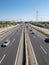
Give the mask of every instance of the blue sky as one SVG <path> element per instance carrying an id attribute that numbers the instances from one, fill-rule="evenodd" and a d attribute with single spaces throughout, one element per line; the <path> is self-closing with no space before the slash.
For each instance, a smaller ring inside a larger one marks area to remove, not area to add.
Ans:
<path id="1" fill-rule="evenodd" d="M 36 20 L 37 17 L 39 19 L 37 20 L 49 20 L 49 0 L 0 0 L 0 20 Z M 38 14 L 36 13 L 38 10 Z M 38 15 L 39 16 L 37 16 L 37 15 Z"/>

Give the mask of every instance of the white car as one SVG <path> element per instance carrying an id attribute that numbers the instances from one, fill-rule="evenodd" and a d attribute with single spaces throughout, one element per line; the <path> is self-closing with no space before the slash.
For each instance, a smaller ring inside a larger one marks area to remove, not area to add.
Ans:
<path id="1" fill-rule="evenodd" d="M 11 41 L 7 40 L 0 46 L 3 47 L 7 47 L 9 44 L 10 42 Z"/>

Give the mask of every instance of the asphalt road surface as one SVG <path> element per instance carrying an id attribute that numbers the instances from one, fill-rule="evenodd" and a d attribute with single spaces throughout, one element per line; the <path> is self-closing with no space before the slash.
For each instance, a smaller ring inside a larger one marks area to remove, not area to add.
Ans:
<path id="1" fill-rule="evenodd" d="M 31 43 L 35 53 L 38 64 L 39 65 L 49 65 L 49 43 L 47 43 L 44 41 L 46 38 L 46 36 L 45 36 L 39 32 L 35 30 L 28 24 L 27 26 L 29 27 L 26 27 L 31 41 Z"/>
<path id="2" fill-rule="evenodd" d="M 16 56 L 19 44 L 20 40 L 20 38 L 22 31 L 23 27 L 25 27 L 26 25 L 27 31 L 28 32 L 31 42 L 32 46 L 34 50 L 35 54 L 38 64 L 39 65 L 49 65 L 49 43 L 47 43 L 44 41 L 46 38 L 46 36 L 45 36 L 39 32 L 35 30 L 28 24 L 27 25 L 24 24 L 20 25 L 21 26 L 14 28 L 16 29 L 11 30 L 11 32 L 7 34 L 4 38 L 3 40 L 2 38 L 2 42 L 0 39 L 0 65 L 14 65 L 15 63 Z M 10 40 L 10 42 L 8 46 L 6 47 L 1 47 L 1 46 L 6 40 Z"/>
<path id="3" fill-rule="evenodd" d="M 22 30 L 22 26 L 19 27 L 14 29 L 13 28 L 13 33 L 11 30 L 11 33 L 7 34 L 7 36 L 1 41 L 0 42 L 0 65 L 14 65 L 16 56 L 19 43 Z M 1 46 L 4 42 L 5 41 L 7 40 L 10 40 L 10 42 L 8 46 L 6 47 L 1 47 Z M 17 32 L 17 30 L 18 30 L 18 31 Z"/>

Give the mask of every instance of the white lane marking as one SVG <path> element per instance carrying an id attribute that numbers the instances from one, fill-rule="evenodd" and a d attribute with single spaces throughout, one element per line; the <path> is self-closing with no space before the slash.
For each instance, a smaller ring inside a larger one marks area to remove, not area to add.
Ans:
<path id="1" fill-rule="evenodd" d="M 32 45 L 31 42 L 29 35 L 28 35 L 30 42 L 30 44 L 32 51 L 35 61 L 36 65 L 38 65 L 37 59 L 35 53 Z M 34 37 L 35 39 L 35 36 Z"/>
<path id="2" fill-rule="evenodd" d="M 14 65 L 17 65 L 17 62 L 19 53 L 20 45 L 20 41 L 18 47 L 18 48 L 15 61 Z"/>
<path id="3" fill-rule="evenodd" d="M 36 64 L 37 65 L 38 65 L 38 64 L 35 53 L 31 43 L 30 43 L 32 50 L 34 57 Z"/>
<path id="4" fill-rule="evenodd" d="M 41 48 L 46 55 L 47 53 L 44 48 L 40 45 Z"/>
<path id="5" fill-rule="evenodd" d="M 1 64 L 6 55 L 4 53 L 4 55 L 0 61 L 0 65 Z"/>
<path id="6" fill-rule="evenodd" d="M 12 42 L 16 41 L 15 40 L 14 38 Z"/>

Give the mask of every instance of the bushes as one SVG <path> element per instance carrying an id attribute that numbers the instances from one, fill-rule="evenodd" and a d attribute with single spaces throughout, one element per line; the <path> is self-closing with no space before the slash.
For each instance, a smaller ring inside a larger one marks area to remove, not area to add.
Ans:
<path id="1" fill-rule="evenodd" d="M 49 28 L 49 22 L 30 22 L 31 24 L 36 26 L 45 28 Z"/>
<path id="2" fill-rule="evenodd" d="M 0 28 L 3 27 L 11 26 L 12 25 L 16 25 L 16 22 L 4 21 L 0 21 Z"/>

